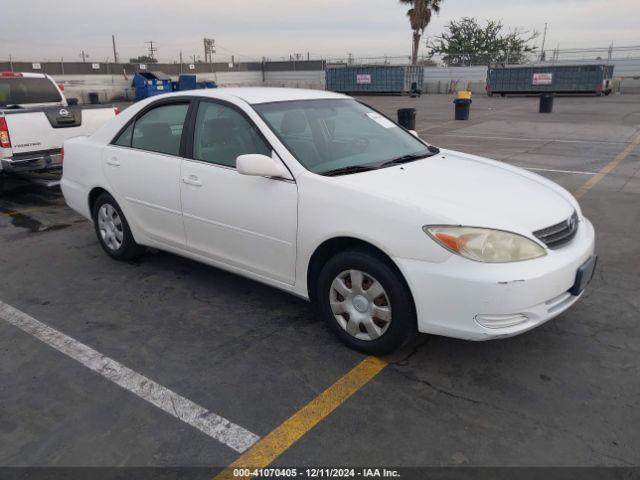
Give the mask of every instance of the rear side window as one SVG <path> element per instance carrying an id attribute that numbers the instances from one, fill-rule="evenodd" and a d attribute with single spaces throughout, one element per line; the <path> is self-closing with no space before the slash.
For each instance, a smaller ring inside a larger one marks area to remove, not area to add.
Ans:
<path id="1" fill-rule="evenodd" d="M 159 106 L 149 111 L 136 120 L 131 137 L 131 147 L 137 149 L 177 156 L 179 153 L 182 133 L 185 119 L 189 105 L 188 103 L 180 104 L 172 104 Z M 127 130 L 117 139 L 116 144 L 120 145 L 121 140 L 126 145 L 126 138 Z"/>
<path id="2" fill-rule="evenodd" d="M 132 134 L 134 127 L 134 122 L 131 122 L 127 128 L 121 133 L 113 143 L 115 145 L 127 147 L 131 147 Z"/>
<path id="3" fill-rule="evenodd" d="M 237 156 L 245 154 L 258 154 L 271 155 L 271 150 L 257 131 L 255 126 L 251 123 L 236 109 L 223 104 L 206 101 L 202 101 L 199 106 L 195 126 L 193 155 L 194 159 L 235 168 Z"/>
<path id="4" fill-rule="evenodd" d="M 26 104 L 49 103 L 57 103 L 62 101 L 61 95 L 54 84 L 47 78 L 6 77 L 0 77 L 0 106 L 6 106 L 15 104 L 22 105 Z"/>

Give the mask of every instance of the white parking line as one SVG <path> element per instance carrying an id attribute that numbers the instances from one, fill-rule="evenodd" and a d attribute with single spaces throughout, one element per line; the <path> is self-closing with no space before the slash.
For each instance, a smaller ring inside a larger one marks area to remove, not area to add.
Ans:
<path id="1" fill-rule="evenodd" d="M 28 315 L 1 301 L 0 302 L 0 319 L 13 325 L 78 362 L 116 384 L 182 421 L 235 450 L 242 453 L 259 440 L 258 436 L 220 416 L 211 412 L 165 387 L 66 335 L 48 326 Z"/>

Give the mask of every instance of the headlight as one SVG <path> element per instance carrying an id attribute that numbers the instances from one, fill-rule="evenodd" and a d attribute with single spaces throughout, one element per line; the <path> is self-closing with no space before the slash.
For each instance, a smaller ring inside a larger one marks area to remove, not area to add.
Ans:
<path id="1" fill-rule="evenodd" d="M 513 262 L 533 259 L 546 255 L 545 249 L 535 242 L 523 236 L 513 233 L 498 230 L 470 227 L 436 226 L 424 226 L 422 230 L 443 247 L 459 255 L 472 260 L 489 263 L 498 263 Z"/>

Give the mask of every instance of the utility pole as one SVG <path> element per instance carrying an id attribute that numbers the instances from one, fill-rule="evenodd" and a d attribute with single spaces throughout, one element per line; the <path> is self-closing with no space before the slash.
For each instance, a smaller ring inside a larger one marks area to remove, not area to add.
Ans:
<path id="1" fill-rule="evenodd" d="M 545 46 L 547 31 L 548 24 L 545 21 L 544 31 L 542 40 L 540 57 L 540 61 L 544 60 L 546 56 L 545 53 Z"/>
<path id="2" fill-rule="evenodd" d="M 155 57 L 155 52 L 157 52 L 157 48 L 155 47 L 154 46 L 155 41 L 148 41 L 144 43 L 150 44 L 149 45 L 149 57 L 150 59 L 154 59 Z"/>
<path id="3" fill-rule="evenodd" d="M 115 39 L 115 35 L 112 34 L 112 44 L 113 48 L 114 62 L 115 64 L 119 63 L 119 60 L 116 47 Z"/>
<path id="4" fill-rule="evenodd" d="M 85 63 L 86 63 L 86 58 L 90 57 L 89 56 L 84 50 L 82 50 L 79 56 L 80 57 L 82 58 L 82 62 Z"/>
<path id="5" fill-rule="evenodd" d="M 183 72 L 183 58 L 182 51 L 180 51 L 179 54 L 180 70 L 180 74 L 184 73 Z"/>
<path id="6" fill-rule="evenodd" d="M 215 52 L 216 54 L 215 43 L 215 39 L 209 38 L 203 38 L 204 54 L 204 61 L 210 63 L 208 64 L 212 64 L 212 56 Z"/>

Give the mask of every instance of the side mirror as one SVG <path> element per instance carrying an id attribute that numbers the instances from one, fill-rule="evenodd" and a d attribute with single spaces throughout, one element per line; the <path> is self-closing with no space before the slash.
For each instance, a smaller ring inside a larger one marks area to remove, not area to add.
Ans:
<path id="1" fill-rule="evenodd" d="M 237 171 L 241 174 L 246 175 L 268 177 L 273 177 L 291 179 L 290 175 L 286 168 L 278 161 L 266 155 L 260 154 L 245 154 L 237 157 L 236 162 Z"/>
<path id="2" fill-rule="evenodd" d="M 68 106 L 74 106 L 78 105 L 78 98 L 73 98 L 67 98 L 67 102 Z"/>
<path id="3" fill-rule="evenodd" d="M 409 130 L 410 133 L 417 138 L 419 138 L 419 134 L 414 130 Z"/>

